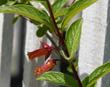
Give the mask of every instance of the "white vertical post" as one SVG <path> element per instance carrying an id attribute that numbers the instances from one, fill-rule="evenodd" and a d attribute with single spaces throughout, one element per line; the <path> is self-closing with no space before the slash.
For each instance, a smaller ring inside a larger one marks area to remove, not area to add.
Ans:
<path id="1" fill-rule="evenodd" d="M 1 57 L 0 55 L 1 64 L 0 67 L 1 65 L 0 79 L 0 87 L 10 87 L 11 72 L 11 63 L 12 51 L 13 37 L 13 27 L 12 23 L 13 15 L 5 14 L 7 15 L 4 15 L 3 29 L 2 36 L 2 43 L 1 41 L 2 46 L 1 44 L 2 47 L 0 47 L 1 49 L 1 55 L 0 53 Z"/>
<path id="2" fill-rule="evenodd" d="M 104 51 L 105 43 L 105 39 L 107 24 L 107 17 L 108 5 L 108 1 L 110 0 L 98 0 L 97 3 L 96 3 L 90 7 L 83 11 L 82 15 L 84 20 L 82 33 L 81 38 L 80 46 L 79 59 L 79 75 L 80 73 L 82 80 L 85 76 L 85 75 L 89 74 L 97 67 L 103 64 Z M 101 87 L 101 82 L 99 82 L 97 86 L 97 87 Z"/>

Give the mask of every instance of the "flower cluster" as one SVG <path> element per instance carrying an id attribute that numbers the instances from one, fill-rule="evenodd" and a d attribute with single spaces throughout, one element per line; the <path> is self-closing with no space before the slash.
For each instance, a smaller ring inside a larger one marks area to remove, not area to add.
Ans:
<path id="1" fill-rule="evenodd" d="M 36 58 L 37 57 L 38 58 L 42 56 L 45 56 L 46 59 L 44 64 L 41 66 L 35 68 L 34 73 L 35 76 L 39 76 L 39 75 L 43 74 L 43 73 L 53 69 L 56 64 L 56 60 L 52 58 L 47 58 L 49 57 L 51 53 L 54 48 L 51 46 L 50 46 L 46 43 L 42 42 L 41 45 L 42 43 L 42 48 L 36 50 L 31 52 L 27 52 L 29 53 L 27 54 L 29 58 L 29 60 L 32 60 Z"/>

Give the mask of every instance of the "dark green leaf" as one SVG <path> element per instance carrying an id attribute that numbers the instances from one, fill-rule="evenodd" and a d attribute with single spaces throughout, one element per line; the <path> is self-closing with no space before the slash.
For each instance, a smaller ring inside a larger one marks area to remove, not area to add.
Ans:
<path id="1" fill-rule="evenodd" d="M 53 12 L 56 16 L 57 14 L 58 13 L 62 10 L 62 7 L 69 1 L 67 0 L 56 0 L 54 4 L 52 6 Z"/>
<path id="2" fill-rule="evenodd" d="M 12 13 L 16 14 L 21 15 L 30 19 L 32 19 L 41 23 L 43 23 L 47 25 L 48 26 L 50 26 L 49 22 L 49 18 L 48 15 L 46 15 L 41 11 L 37 9 L 32 6 L 28 5 L 20 4 L 19 5 L 7 6 L 0 6 L 0 12 L 7 13 Z"/>
<path id="3" fill-rule="evenodd" d="M 94 70 L 89 76 L 89 84 L 86 86 L 89 87 L 95 83 L 98 79 L 108 74 L 109 72 L 110 74 L 110 61 L 106 63 Z"/>
<path id="4" fill-rule="evenodd" d="M 66 15 L 68 11 L 68 8 L 64 8 L 60 9 L 56 12 L 55 11 L 54 15 L 56 19 L 57 17 Z"/>
<path id="5" fill-rule="evenodd" d="M 69 53 L 69 55 L 72 59 L 74 56 L 74 55 L 78 49 L 79 45 L 81 32 L 82 24 L 82 19 L 80 19 L 78 20 L 72 24 L 66 34 L 66 35 L 65 39 L 67 48 Z"/>
<path id="6" fill-rule="evenodd" d="M 84 78 L 83 82 L 82 80 L 83 87 L 87 87 L 87 86 L 89 82 L 89 76 L 85 77 L 87 78 Z"/>
<path id="7" fill-rule="evenodd" d="M 64 74 L 64 73 L 52 71 L 48 71 L 50 72 L 47 72 L 42 75 L 38 78 L 37 79 L 37 80 L 46 81 L 57 84 L 71 87 L 78 87 L 75 80 L 74 80 L 72 76 Z"/>
<path id="8" fill-rule="evenodd" d="M 46 26 L 41 26 L 43 27 L 38 27 L 38 29 L 36 33 L 37 36 L 40 37 L 41 37 L 46 34 L 46 33 L 48 29 Z"/>
<path id="9" fill-rule="evenodd" d="M 93 85 L 88 86 L 89 84 L 89 76 L 88 76 L 82 81 L 83 87 L 96 87 L 97 83 L 97 81 L 92 84 Z"/>
<path id="10" fill-rule="evenodd" d="M 37 1 L 42 2 L 46 0 L 34 0 Z"/>
<path id="11" fill-rule="evenodd" d="M 5 4 L 8 5 L 13 5 L 18 1 L 9 1 Z"/>
<path id="12" fill-rule="evenodd" d="M 34 24 L 36 25 L 40 25 L 41 23 L 35 20 L 31 19 L 29 21 Z"/>
<path id="13" fill-rule="evenodd" d="M 6 4 L 8 1 L 9 0 L 0 0 L 0 5 Z"/>
<path id="14" fill-rule="evenodd" d="M 98 0 L 79 0 L 75 3 L 72 3 L 74 4 L 70 6 L 72 7 L 70 7 L 68 12 L 62 23 L 62 29 L 64 29 L 64 28 L 74 16 L 80 12 L 84 9 L 86 8 L 97 1 Z"/>
<path id="15" fill-rule="evenodd" d="M 89 76 L 88 76 L 82 81 L 83 87 L 88 87 L 89 84 Z M 95 82 L 90 86 L 89 87 L 96 87 L 96 85 L 97 81 Z"/>
<path id="16" fill-rule="evenodd" d="M 26 3 L 32 0 L 20 0 L 21 3 Z"/>
<path id="17" fill-rule="evenodd" d="M 96 87 L 97 83 L 97 80 L 95 83 L 88 87 Z"/>
<path id="18" fill-rule="evenodd" d="M 56 0 L 54 4 L 52 6 L 53 11 L 56 12 L 57 10 L 62 8 L 68 1 L 69 0 Z"/>

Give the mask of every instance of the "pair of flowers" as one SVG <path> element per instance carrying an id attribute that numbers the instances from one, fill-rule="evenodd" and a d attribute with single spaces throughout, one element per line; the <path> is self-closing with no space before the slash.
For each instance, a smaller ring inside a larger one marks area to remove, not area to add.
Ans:
<path id="1" fill-rule="evenodd" d="M 38 76 L 48 71 L 53 69 L 56 64 L 56 60 L 52 58 L 47 58 L 49 57 L 51 53 L 54 48 L 54 47 L 48 45 L 47 43 L 41 42 L 42 48 L 36 50 L 31 52 L 27 52 L 29 53 L 27 54 L 29 58 L 29 60 L 32 60 L 36 58 L 37 57 L 45 56 L 46 59 L 45 60 L 44 64 L 41 66 L 36 67 L 34 71 L 35 76 Z"/>

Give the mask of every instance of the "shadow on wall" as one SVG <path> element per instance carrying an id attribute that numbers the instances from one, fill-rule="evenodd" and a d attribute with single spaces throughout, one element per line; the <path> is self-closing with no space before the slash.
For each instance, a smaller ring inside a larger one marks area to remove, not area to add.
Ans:
<path id="1" fill-rule="evenodd" d="M 107 21 L 107 25 L 106 36 L 105 45 L 104 56 L 104 60 L 102 61 L 107 62 L 109 59 L 110 61 L 110 0 L 109 0 L 108 7 L 108 14 L 107 18 L 108 16 Z M 110 87 L 110 74 L 106 75 L 102 80 L 102 86 L 100 87 Z"/>
<path id="2" fill-rule="evenodd" d="M 22 87 L 23 72 L 23 67 L 24 55 L 24 51 L 25 37 L 26 30 L 25 26 L 26 24 L 25 19 L 21 18 L 15 23 L 14 27 L 13 46 L 12 52 L 12 56 L 11 71 L 11 86 L 9 87 Z"/>

